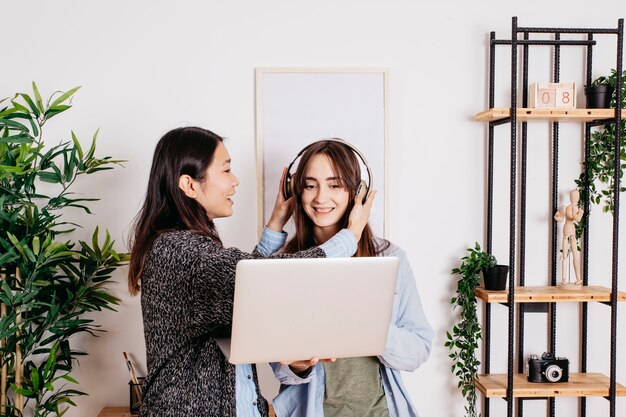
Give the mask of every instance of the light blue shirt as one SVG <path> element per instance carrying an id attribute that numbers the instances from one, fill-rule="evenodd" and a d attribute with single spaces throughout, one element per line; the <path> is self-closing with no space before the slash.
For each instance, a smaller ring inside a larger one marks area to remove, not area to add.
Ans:
<path id="1" fill-rule="evenodd" d="M 249 364 L 235 365 L 235 392 L 237 417 L 261 417 L 260 413 L 257 406 L 257 402 L 259 401 L 253 376 L 253 372 L 252 365 Z M 357 246 L 357 242 L 354 234 L 346 229 L 343 229 L 320 247 L 325 253 L 327 257 L 350 257 L 356 252 Z M 276 232 L 266 227 L 263 230 L 258 246 L 257 251 L 263 255 L 268 256 L 274 253 L 284 246 L 287 238 L 287 233 L 283 232 Z"/>
<path id="2" fill-rule="evenodd" d="M 400 371 L 415 371 L 430 355 L 434 333 L 424 314 L 412 271 L 404 251 L 393 245 L 378 256 L 397 256 L 400 260 L 400 266 L 390 328 L 385 352 L 378 358 L 381 363 L 381 379 L 387 401 L 390 417 L 419 417 L 402 382 Z M 323 405 L 325 389 L 325 380 L 323 364 L 318 363 L 306 378 L 300 378 L 291 371 L 289 367 L 273 362 L 271 365 L 278 380 L 283 384 L 287 385 L 273 401 L 276 414 L 282 417 L 323 417 Z"/>
<path id="3" fill-rule="evenodd" d="M 249 364 L 235 365 L 235 375 L 236 383 L 235 387 L 236 399 L 236 415 L 239 417 L 261 417 L 257 404 L 258 398 L 255 383 L 254 383 L 252 366 Z"/>

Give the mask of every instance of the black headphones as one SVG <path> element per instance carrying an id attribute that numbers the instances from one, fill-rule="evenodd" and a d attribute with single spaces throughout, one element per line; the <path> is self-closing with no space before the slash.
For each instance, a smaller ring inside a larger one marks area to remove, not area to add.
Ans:
<path id="1" fill-rule="evenodd" d="M 365 202 L 372 183 L 372 174 L 365 158 L 357 148 L 342 139 L 336 138 L 327 138 L 312 143 L 308 145 L 300 151 L 288 166 L 283 187 L 283 195 L 286 200 L 295 194 L 295 187 L 291 177 L 291 168 L 301 155 L 307 151 L 312 146 L 320 142 L 327 141 L 338 142 L 351 150 L 362 162 L 367 172 L 368 178 L 368 183 L 361 179 L 357 180 L 355 186 L 357 195 L 362 192 L 364 187 L 363 199 L 362 202 Z"/>

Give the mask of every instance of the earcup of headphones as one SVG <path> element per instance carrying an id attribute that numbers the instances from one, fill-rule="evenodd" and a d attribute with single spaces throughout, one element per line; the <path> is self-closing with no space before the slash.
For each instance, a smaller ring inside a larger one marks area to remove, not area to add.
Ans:
<path id="1" fill-rule="evenodd" d="M 283 186 L 283 196 L 286 201 L 288 199 L 295 194 L 295 186 L 290 174 L 286 172 L 286 174 Z"/>
<path id="2" fill-rule="evenodd" d="M 364 180 L 361 180 L 357 181 L 356 191 L 356 195 L 361 197 L 362 199 L 362 203 L 365 203 L 368 193 L 368 189 L 367 184 Z"/>
<path id="3" fill-rule="evenodd" d="M 289 184 L 289 197 L 297 195 L 296 194 L 295 183 L 294 181 L 290 181 Z"/>

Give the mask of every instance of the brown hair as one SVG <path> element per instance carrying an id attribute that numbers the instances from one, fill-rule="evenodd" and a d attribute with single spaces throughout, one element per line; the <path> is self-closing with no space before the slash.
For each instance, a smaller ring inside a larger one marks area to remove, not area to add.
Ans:
<path id="1" fill-rule="evenodd" d="M 361 169 L 355 152 L 347 145 L 336 139 L 324 139 L 313 143 L 306 148 L 302 155 L 296 171 L 292 176 L 292 180 L 294 187 L 294 212 L 293 216 L 295 227 L 295 236 L 285 245 L 285 252 L 293 253 L 307 249 L 317 245 L 314 239 L 314 224 L 304 211 L 301 200 L 301 195 L 306 184 L 305 171 L 311 159 L 318 154 L 325 155 L 329 160 L 335 174 L 343 186 L 349 193 L 348 207 L 339 222 L 340 228 L 347 228 L 349 216 L 354 204 L 357 187 L 361 179 Z M 374 256 L 386 249 L 390 243 L 386 241 L 382 247 L 377 247 L 369 224 L 364 227 L 355 256 L 360 257 Z"/>

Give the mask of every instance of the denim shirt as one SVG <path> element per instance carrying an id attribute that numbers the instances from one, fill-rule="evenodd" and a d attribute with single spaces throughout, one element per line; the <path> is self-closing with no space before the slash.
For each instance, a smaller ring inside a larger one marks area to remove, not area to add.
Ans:
<path id="1" fill-rule="evenodd" d="M 378 358 L 381 363 L 381 379 L 387 400 L 390 417 L 419 417 L 403 384 L 400 371 L 414 371 L 429 358 L 434 333 L 425 316 L 417 289 L 414 276 L 404 251 L 393 244 L 378 256 L 397 256 L 400 260 L 400 265 L 390 328 L 385 352 Z M 272 402 L 277 415 L 284 417 L 323 417 L 323 406 L 325 387 L 325 379 L 323 365 L 319 362 L 305 378 L 300 378 L 291 371 L 289 367 L 278 363 L 272 363 L 271 365 L 278 380 L 286 386 Z"/>
<path id="2" fill-rule="evenodd" d="M 235 390 L 237 417 L 262 417 L 257 406 L 258 401 L 256 387 L 254 382 L 252 365 L 249 364 L 235 365 Z M 327 257 L 348 257 L 355 253 L 357 245 L 356 239 L 350 231 L 343 229 L 327 242 L 320 246 L 324 251 Z M 284 232 L 277 232 L 265 227 L 263 231 L 257 247 L 258 251 L 265 256 L 269 256 L 284 246 L 288 234 Z"/>

